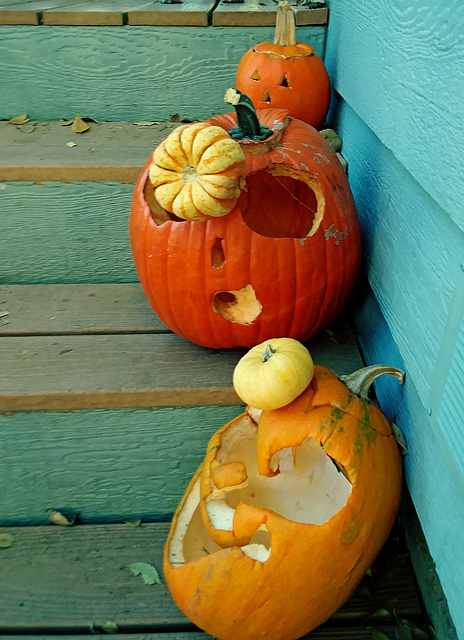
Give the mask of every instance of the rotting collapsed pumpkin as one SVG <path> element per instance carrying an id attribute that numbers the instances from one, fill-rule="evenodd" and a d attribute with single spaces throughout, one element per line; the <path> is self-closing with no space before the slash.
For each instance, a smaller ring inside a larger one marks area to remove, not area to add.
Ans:
<path id="1" fill-rule="evenodd" d="M 202 629 L 221 640 L 256 640 L 296 640 L 329 618 L 350 596 L 384 544 L 396 516 L 401 492 L 401 457 L 389 423 L 378 407 L 364 397 L 357 397 L 331 370 L 317 366 L 309 387 L 290 404 L 277 410 L 259 412 L 251 408 L 227 424 L 211 438 L 204 461 L 192 479 L 174 516 L 164 552 L 164 573 L 173 598 L 183 613 Z M 350 380 L 364 396 L 366 388 L 377 375 L 388 372 L 402 380 L 403 372 L 387 367 L 371 367 L 352 375 Z"/>
<path id="2" fill-rule="evenodd" d="M 237 142 L 244 153 L 246 185 L 230 214 L 205 221 L 183 220 L 162 208 L 148 176 L 154 160 L 150 157 L 135 187 L 131 210 L 130 233 L 134 260 L 143 289 L 155 312 L 172 331 L 198 344 L 213 348 L 250 347 L 271 337 L 286 336 L 304 341 L 324 328 L 337 317 L 347 302 L 357 277 L 361 256 L 361 236 L 354 203 L 346 176 L 340 163 L 327 141 L 311 126 L 288 117 L 288 111 L 268 109 L 254 116 L 255 124 Z M 241 119 L 250 122 L 254 119 L 245 96 L 233 91 L 228 95 Z M 237 127 L 237 114 L 230 113 L 212 118 L 207 123 L 229 132 Z M 242 189 L 240 162 L 235 164 L 236 184 Z M 271 132 L 265 139 L 254 139 L 266 128 Z M 179 140 L 189 131 L 188 127 L 178 130 Z"/>

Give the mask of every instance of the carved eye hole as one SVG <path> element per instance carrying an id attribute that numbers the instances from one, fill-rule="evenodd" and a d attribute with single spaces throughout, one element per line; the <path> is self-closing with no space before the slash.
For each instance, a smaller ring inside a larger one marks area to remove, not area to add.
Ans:
<path id="1" fill-rule="evenodd" d="M 281 80 L 280 85 L 285 87 L 290 88 L 290 86 L 288 82 L 288 79 L 286 75 L 284 75 Z"/>
<path id="2" fill-rule="evenodd" d="M 259 75 L 259 71 L 260 70 L 256 69 L 251 76 L 251 79 L 255 81 L 259 81 L 260 77 Z"/>
<path id="3" fill-rule="evenodd" d="M 271 101 L 270 95 L 268 90 L 266 90 L 262 98 L 262 101 L 265 102 L 270 103 Z"/>

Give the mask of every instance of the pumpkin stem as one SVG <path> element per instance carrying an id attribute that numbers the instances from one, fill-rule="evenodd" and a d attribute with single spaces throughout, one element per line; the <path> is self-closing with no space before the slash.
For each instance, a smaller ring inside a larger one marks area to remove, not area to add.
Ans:
<path id="1" fill-rule="evenodd" d="M 274 37 L 273 44 L 283 46 L 296 45 L 295 20 L 293 10 L 286 0 L 279 2 L 277 10 L 275 35 Z"/>
<path id="2" fill-rule="evenodd" d="M 367 399 L 370 387 L 376 378 L 382 375 L 390 375 L 395 377 L 399 380 L 400 384 L 404 384 L 405 372 L 393 367 L 385 365 L 372 365 L 363 368 L 349 375 L 340 376 L 340 380 L 348 387 L 350 391 L 362 398 Z"/>
<path id="3" fill-rule="evenodd" d="M 229 133 L 233 139 L 240 139 L 249 138 L 255 140 L 264 140 L 272 134 L 272 130 L 265 126 L 260 124 L 258 118 L 255 108 L 251 99 L 247 96 L 236 89 L 230 88 L 225 92 L 224 101 L 234 106 L 237 116 L 238 127 L 233 128 Z"/>
<path id="4" fill-rule="evenodd" d="M 261 361 L 264 363 L 268 361 L 276 351 L 275 351 L 269 343 L 268 342 L 265 346 L 264 352 L 261 355 Z"/>

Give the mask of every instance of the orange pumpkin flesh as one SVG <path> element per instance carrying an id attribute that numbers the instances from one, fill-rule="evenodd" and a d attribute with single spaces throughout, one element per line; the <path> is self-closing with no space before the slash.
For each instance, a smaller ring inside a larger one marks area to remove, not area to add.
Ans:
<path id="1" fill-rule="evenodd" d="M 321 59 L 316 55 L 313 47 L 295 39 L 295 26 L 293 12 L 287 2 L 281 2 L 277 10 L 276 34 L 273 42 L 260 43 L 247 51 L 242 58 L 237 69 L 236 80 L 237 89 L 249 96 L 257 109 L 282 108 L 288 109 L 292 117 L 297 118 L 319 129 L 326 118 L 330 103 L 330 83 L 327 71 Z"/>
<path id="2" fill-rule="evenodd" d="M 266 638 L 270 640 L 295 640 L 322 623 L 348 599 L 385 542 L 397 512 L 401 489 L 401 459 L 389 423 L 375 405 L 354 395 L 332 371 L 316 366 L 313 380 L 304 393 L 286 407 L 257 414 L 249 411 L 224 426 L 211 439 L 204 462 L 190 483 L 174 517 L 165 549 L 164 568 L 167 583 L 179 608 L 198 626 L 221 640 Z"/>
<path id="3" fill-rule="evenodd" d="M 250 140 L 239 142 L 245 153 L 247 185 L 233 211 L 224 217 L 204 222 L 179 221 L 158 206 L 148 186 L 149 160 L 136 185 L 131 209 L 130 232 L 134 259 L 143 289 L 158 316 L 176 333 L 203 346 L 218 348 L 255 345 L 271 337 L 287 336 L 303 341 L 321 330 L 336 318 L 346 304 L 357 277 L 361 254 L 361 237 L 355 208 L 348 182 L 340 163 L 324 138 L 310 126 L 297 120 L 289 120 L 287 110 L 268 110 L 258 113 L 260 122 L 273 130 L 273 136 L 262 142 Z M 231 113 L 212 118 L 209 122 L 229 131 L 237 124 L 236 115 Z"/>

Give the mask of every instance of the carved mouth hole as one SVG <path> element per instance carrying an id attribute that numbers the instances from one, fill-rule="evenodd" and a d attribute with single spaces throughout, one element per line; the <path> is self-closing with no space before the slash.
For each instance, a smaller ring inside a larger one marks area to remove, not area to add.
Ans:
<path id="1" fill-rule="evenodd" d="M 257 68 L 252 74 L 250 77 L 250 79 L 255 81 L 259 81 L 260 77 L 259 75 L 259 71 Z"/>
<path id="2" fill-rule="evenodd" d="M 249 175 L 247 179 L 247 189 L 243 191 L 238 203 L 244 222 L 255 232 L 265 237 L 280 238 L 288 237 L 301 238 L 314 234 L 317 230 L 323 217 L 325 200 L 318 182 L 303 171 L 298 171 L 290 167 L 282 165 L 271 165 L 266 169 Z"/>
<path id="3" fill-rule="evenodd" d="M 217 238 L 211 249 L 211 266 L 218 269 L 222 268 L 225 264 L 226 260 L 225 259 L 225 255 L 223 245 L 223 238 Z"/>
<path id="4" fill-rule="evenodd" d="M 287 75 L 285 74 L 282 78 L 280 84 L 280 86 L 286 87 L 290 88 L 290 84 L 289 86 Z"/>
<path id="5" fill-rule="evenodd" d="M 260 314 L 262 310 L 262 305 L 257 298 L 254 289 L 250 283 L 240 290 L 226 291 L 219 291 L 214 294 L 212 300 L 212 308 L 214 312 L 220 315 L 226 320 L 235 323 L 246 325 L 252 324 Z"/>
<path id="6" fill-rule="evenodd" d="M 267 103 L 271 103 L 271 98 L 269 94 L 269 90 L 266 90 L 262 98 L 262 101 Z"/>

